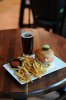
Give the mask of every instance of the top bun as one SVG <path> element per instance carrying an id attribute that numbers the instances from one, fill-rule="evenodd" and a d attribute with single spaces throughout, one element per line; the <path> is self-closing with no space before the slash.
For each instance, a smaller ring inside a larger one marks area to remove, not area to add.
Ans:
<path id="1" fill-rule="evenodd" d="M 49 45 L 44 45 L 41 49 L 37 49 L 35 53 L 35 57 L 42 62 L 46 62 L 49 63 L 53 61 L 54 59 L 54 53 L 52 49 L 51 49 Z"/>

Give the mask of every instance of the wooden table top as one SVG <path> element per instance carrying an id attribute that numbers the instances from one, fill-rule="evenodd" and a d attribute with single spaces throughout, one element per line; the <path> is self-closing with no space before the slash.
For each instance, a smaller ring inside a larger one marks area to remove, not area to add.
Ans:
<path id="1" fill-rule="evenodd" d="M 21 95 L 22 97 L 22 94 L 27 94 L 28 91 L 28 95 L 33 94 L 35 94 L 39 92 L 47 92 L 51 90 L 49 89 L 55 90 L 62 86 L 64 86 L 66 83 L 66 68 L 61 69 L 57 71 L 47 75 L 41 78 L 36 80 L 32 83 L 31 82 L 27 84 L 23 85 L 20 85 L 8 72 L 4 69 L 2 65 L 8 62 L 9 60 L 10 59 L 14 57 L 22 56 L 22 47 L 20 33 L 21 33 L 21 29 L 15 29 L 11 30 L 8 30 L 0 31 L 0 97 L 12 97 L 17 95 L 17 96 Z M 38 29 L 32 29 L 34 32 L 34 48 L 33 52 L 34 51 L 39 48 L 40 48 L 45 44 L 49 44 L 54 51 L 56 56 L 57 56 L 63 60 L 65 63 L 66 61 L 66 39 L 65 39 L 62 37 L 52 33 L 50 33 L 41 28 L 36 28 Z M 63 80 L 64 78 L 64 80 L 59 86 L 57 85 L 56 87 L 52 85 L 55 84 Z M 28 84 L 28 89 L 27 87 Z"/>

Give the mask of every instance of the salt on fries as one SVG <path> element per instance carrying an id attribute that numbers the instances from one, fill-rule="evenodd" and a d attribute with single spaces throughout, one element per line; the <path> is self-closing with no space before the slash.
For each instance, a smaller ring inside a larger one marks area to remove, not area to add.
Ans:
<path id="1" fill-rule="evenodd" d="M 23 82 L 27 82 L 32 81 L 32 77 L 34 77 L 41 78 L 41 74 L 45 73 L 46 71 L 46 69 L 43 64 L 42 64 L 38 61 L 32 58 L 28 57 L 23 57 L 22 64 L 22 66 L 17 66 L 18 68 L 19 69 L 15 71 L 15 75 L 19 78 L 19 80 Z"/>

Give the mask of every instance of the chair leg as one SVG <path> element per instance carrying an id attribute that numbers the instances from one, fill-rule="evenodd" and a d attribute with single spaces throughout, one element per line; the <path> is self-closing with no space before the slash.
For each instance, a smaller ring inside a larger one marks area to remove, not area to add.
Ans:
<path id="1" fill-rule="evenodd" d="M 21 0 L 21 5 L 20 10 L 19 23 L 19 27 L 22 28 L 23 24 L 23 17 L 25 5 L 25 0 Z"/>

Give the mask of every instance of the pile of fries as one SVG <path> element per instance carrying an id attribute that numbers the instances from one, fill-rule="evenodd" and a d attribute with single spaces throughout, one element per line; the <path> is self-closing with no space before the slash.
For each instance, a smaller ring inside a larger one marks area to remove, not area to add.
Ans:
<path id="1" fill-rule="evenodd" d="M 17 66 L 18 68 L 18 70 L 15 70 L 15 74 L 19 79 L 20 81 L 25 82 L 30 82 L 31 81 L 32 83 L 32 77 L 34 77 L 41 78 L 41 74 L 44 74 L 46 72 L 46 68 L 45 68 L 44 64 L 40 63 L 38 60 L 28 57 L 23 57 L 19 59 L 22 61 L 22 65 L 21 66 Z"/>

